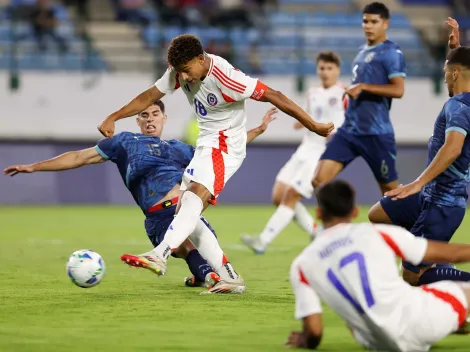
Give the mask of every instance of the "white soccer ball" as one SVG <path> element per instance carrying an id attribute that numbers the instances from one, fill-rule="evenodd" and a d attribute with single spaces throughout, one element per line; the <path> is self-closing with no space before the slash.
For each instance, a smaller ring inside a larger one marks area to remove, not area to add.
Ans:
<path id="1" fill-rule="evenodd" d="M 80 287 L 85 288 L 96 286 L 102 281 L 105 271 L 105 263 L 101 256 L 97 253 L 91 250 L 77 250 L 69 258 L 66 267 L 67 273 L 73 283 Z"/>

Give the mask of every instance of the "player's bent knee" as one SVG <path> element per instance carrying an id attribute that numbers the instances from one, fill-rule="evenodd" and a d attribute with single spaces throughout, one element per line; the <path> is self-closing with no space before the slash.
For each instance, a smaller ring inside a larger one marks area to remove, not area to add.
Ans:
<path id="1" fill-rule="evenodd" d="M 313 187 L 316 187 L 328 182 L 335 178 L 342 170 L 345 166 L 343 164 L 337 161 L 331 160 L 321 160 L 316 170 L 316 172 L 312 182 Z"/>
<path id="2" fill-rule="evenodd" d="M 282 183 L 278 182 L 276 182 L 273 188 L 272 193 L 272 201 L 275 206 L 279 206 L 281 204 L 282 200 L 285 190 L 286 186 Z"/>
<path id="3" fill-rule="evenodd" d="M 212 197 L 212 195 L 210 191 L 203 185 L 199 183 L 193 182 L 191 182 L 187 190 L 188 191 L 194 194 L 200 198 L 203 203 L 205 203 L 209 201 Z"/>
<path id="4" fill-rule="evenodd" d="M 302 197 L 294 188 L 289 187 L 284 194 L 281 203 L 282 204 L 289 207 L 294 208 L 296 204 L 296 203 L 300 201 Z"/>
<path id="5" fill-rule="evenodd" d="M 382 224 L 392 224 L 391 220 L 383 208 L 380 202 L 378 202 L 372 206 L 369 210 L 368 214 L 368 218 L 371 223 Z"/>

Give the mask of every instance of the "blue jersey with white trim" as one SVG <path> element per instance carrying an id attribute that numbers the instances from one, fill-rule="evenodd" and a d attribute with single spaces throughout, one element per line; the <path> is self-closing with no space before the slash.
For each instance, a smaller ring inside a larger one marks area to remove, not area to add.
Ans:
<path id="1" fill-rule="evenodd" d="M 352 84 L 364 83 L 376 85 L 385 85 L 390 83 L 390 79 L 396 77 L 406 77 L 406 66 L 404 56 L 398 45 L 388 39 L 384 42 L 372 47 L 365 45 L 361 47 L 359 52 L 352 64 Z M 392 99 L 387 97 L 375 95 L 367 92 L 362 92 L 357 99 L 350 99 L 345 114 L 345 122 L 341 128 L 349 133 L 359 135 L 375 135 L 392 134 L 394 133 L 389 114 L 391 106 Z"/>
<path id="2" fill-rule="evenodd" d="M 194 154 L 194 147 L 176 140 L 165 141 L 157 137 L 128 132 L 122 132 L 111 138 L 106 138 L 99 141 L 95 148 L 102 157 L 115 163 L 127 188 L 131 193 L 134 199 L 144 213 L 151 207 L 156 204 L 176 185 L 181 182 L 184 170 L 191 160 Z"/>
<path id="3" fill-rule="evenodd" d="M 449 99 L 444 106 L 437 119 L 434 126 L 434 131 L 429 141 L 428 148 L 428 166 L 432 161 L 445 142 L 446 133 L 453 131 L 461 133 L 466 136 L 460 156 L 442 173 L 431 182 L 424 187 L 422 191 L 425 199 L 434 203 L 446 206 L 466 207 L 466 201 L 468 197 L 467 190 L 470 180 L 470 140 L 468 134 L 470 131 L 470 93 L 463 93 Z"/>

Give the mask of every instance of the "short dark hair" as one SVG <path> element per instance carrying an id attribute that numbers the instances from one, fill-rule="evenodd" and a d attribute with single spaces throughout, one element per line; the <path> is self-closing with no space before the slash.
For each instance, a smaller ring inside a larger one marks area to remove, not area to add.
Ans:
<path id="1" fill-rule="evenodd" d="M 324 221 L 334 218 L 344 218 L 352 214 L 355 207 L 355 192 L 353 187 L 348 182 L 341 180 L 335 180 L 322 185 L 315 191 L 319 208 L 321 209 Z"/>
<path id="2" fill-rule="evenodd" d="M 463 66 L 468 69 L 470 69 L 470 48 L 468 47 L 460 47 L 450 51 L 447 57 L 447 65 L 459 65 Z"/>
<path id="3" fill-rule="evenodd" d="M 363 10 L 363 14 L 374 14 L 378 15 L 383 19 L 389 19 L 390 17 L 390 12 L 387 6 L 384 4 L 380 2 L 373 2 L 366 5 Z"/>
<path id="4" fill-rule="evenodd" d="M 169 64 L 175 68 L 179 68 L 187 63 L 196 57 L 203 54 L 204 52 L 201 41 L 197 37 L 193 35 L 188 34 L 184 34 L 176 37 L 172 40 L 168 49 L 168 54 L 167 59 Z"/>
<path id="5" fill-rule="evenodd" d="M 341 66 L 341 60 L 338 54 L 332 51 L 323 51 L 319 53 L 316 58 L 316 62 L 318 65 L 319 61 L 322 61 L 335 64 L 339 67 Z"/>
<path id="6" fill-rule="evenodd" d="M 155 101 L 150 105 L 154 105 L 159 107 L 163 115 L 164 113 L 165 115 L 165 106 L 163 102 L 164 101 L 158 100 Z M 141 115 L 143 111 L 138 114 L 139 118 L 140 116 Z"/>
<path id="7" fill-rule="evenodd" d="M 159 107 L 160 107 L 161 112 L 164 114 L 165 112 L 165 106 L 163 102 L 164 101 L 158 100 L 157 100 L 151 105 L 155 105 Z"/>

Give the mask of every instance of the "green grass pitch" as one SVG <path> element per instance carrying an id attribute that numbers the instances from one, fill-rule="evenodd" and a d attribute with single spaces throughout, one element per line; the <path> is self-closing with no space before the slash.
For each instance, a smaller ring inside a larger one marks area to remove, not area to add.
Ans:
<path id="1" fill-rule="evenodd" d="M 242 295 L 198 295 L 200 290 L 183 287 L 183 277 L 189 273 L 183 260 L 170 259 L 168 274 L 158 279 L 145 270 L 130 268 L 120 262 L 119 258 L 122 253 L 141 253 L 151 248 L 143 229 L 143 216 L 136 207 L 56 207 L 0 208 L 0 352 L 127 351 L 285 351 L 283 344 L 289 332 L 300 327 L 300 323 L 293 319 L 294 299 L 288 280 L 288 272 L 291 261 L 308 242 L 305 234 L 293 224 L 276 240 L 265 256 L 256 256 L 240 245 L 239 237 L 241 233 L 258 233 L 274 209 L 270 207 L 234 207 L 221 205 L 208 211 L 206 216 L 217 231 L 220 241 L 228 257 L 247 282 L 247 293 Z M 103 256 L 107 266 L 105 278 L 101 284 L 91 289 L 82 289 L 72 285 L 65 272 L 65 261 L 74 250 L 91 248 Z M 364 351 L 353 340 L 343 322 L 327 307 L 324 320 L 325 332 L 320 351 Z M 469 337 L 453 336 L 440 342 L 434 351 L 469 351 Z M 468 241 L 470 222 L 468 217 L 455 236 L 458 241 Z M 364 220 L 367 212 L 364 208 L 361 215 Z"/>

